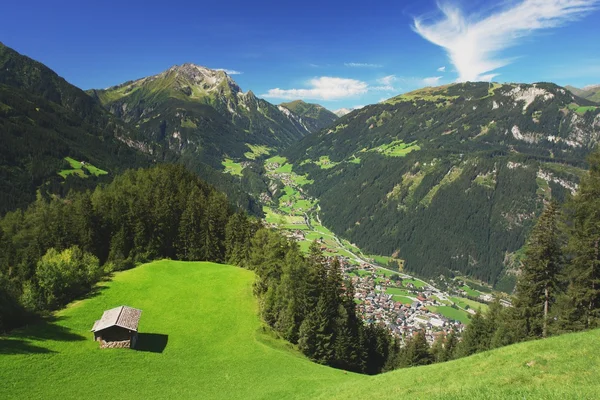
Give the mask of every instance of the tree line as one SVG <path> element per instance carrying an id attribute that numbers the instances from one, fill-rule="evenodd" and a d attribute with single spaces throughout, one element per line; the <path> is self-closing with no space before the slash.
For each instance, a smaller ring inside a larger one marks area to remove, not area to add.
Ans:
<path id="1" fill-rule="evenodd" d="M 162 258 L 238 263 L 237 259 L 247 252 L 252 231 L 258 229 L 258 223 L 250 221 L 244 212 L 235 212 L 225 196 L 181 166 L 162 165 L 149 169 L 131 170 L 115 178 L 112 183 L 84 192 L 72 191 L 64 198 L 45 199 L 41 196 L 26 209 L 7 213 L 0 221 L 0 332 L 24 324 L 31 316 L 60 308 L 77 297 L 89 292 L 96 282 L 110 272 L 130 268 L 140 263 Z"/>
<path id="2" fill-rule="evenodd" d="M 589 158 L 590 169 L 582 179 L 577 193 L 562 206 L 552 201 L 548 202 L 532 230 L 526 244 L 525 255 L 521 263 L 514 299 L 513 307 L 503 307 L 497 302 L 492 303 L 486 315 L 477 312 L 464 332 L 459 346 L 447 345 L 448 339 L 440 338 L 440 342 L 433 345 L 432 351 L 437 353 L 441 349 L 448 355 L 447 346 L 456 348 L 450 354 L 451 359 L 519 342 L 565 333 L 597 328 L 600 326 L 600 152 L 596 151 Z"/>

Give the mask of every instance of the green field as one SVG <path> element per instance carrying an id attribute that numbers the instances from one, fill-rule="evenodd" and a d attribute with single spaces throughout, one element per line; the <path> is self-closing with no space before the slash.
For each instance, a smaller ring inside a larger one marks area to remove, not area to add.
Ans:
<path id="1" fill-rule="evenodd" d="M 251 150 L 248 152 L 244 153 L 245 157 L 251 160 L 254 160 L 259 157 L 263 155 L 268 155 L 272 150 L 271 148 L 263 145 L 258 145 L 246 144 L 246 146 Z"/>
<path id="2" fill-rule="evenodd" d="M 460 297 L 450 297 L 449 299 L 455 303 L 460 307 L 466 309 L 471 308 L 474 310 L 480 309 L 483 312 L 487 311 L 489 307 L 487 304 L 481 303 L 468 299 L 467 299 Z"/>
<path id="3" fill-rule="evenodd" d="M 416 151 L 420 150 L 420 146 L 418 145 L 416 141 L 411 143 L 405 143 L 401 140 L 397 140 L 388 144 L 382 145 L 372 149 L 370 151 L 376 152 L 388 157 L 403 157 L 412 151 Z"/>
<path id="4" fill-rule="evenodd" d="M 243 168 L 241 164 L 230 159 L 226 158 L 221 163 L 225 168 L 224 172 L 235 176 L 242 176 L 242 172 Z"/>
<path id="5" fill-rule="evenodd" d="M 387 287 L 386 289 L 386 293 L 394 295 L 406 296 L 415 297 L 417 296 L 415 294 L 403 289 L 391 287 Z"/>
<path id="6" fill-rule="evenodd" d="M 403 278 L 402 283 L 405 287 L 408 283 L 411 283 L 418 289 L 422 288 L 427 284 L 423 282 L 423 281 L 415 279 L 404 279 Z"/>
<path id="7" fill-rule="evenodd" d="M 70 157 L 63 158 L 67 161 L 70 166 L 70 169 L 64 169 L 58 172 L 59 175 L 66 179 L 70 175 L 75 175 L 81 178 L 86 178 L 91 175 L 96 176 L 105 175 L 109 173 L 88 163 L 83 163 L 74 159 Z M 88 171 L 89 175 L 85 172 Z"/>
<path id="8" fill-rule="evenodd" d="M 482 294 L 480 292 L 470 288 L 469 286 L 465 285 L 463 285 L 460 289 L 464 290 L 467 294 L 468 295 L 474 297 L 478 297 Z"/>
<path id="9" fill-rule="evenodd" d="M 576 113 L 580 114 L 584 114 L 588 111 L 594 111 L 599 107 L 597 106 L 580 106 L 574 103 L 570 103 L 568 107 L 570 110 L 574 110 Z"/>
<path id="10" fill-rule="evenodd" d="M 449 319 L 460 321 L 460 322 L 465 324 L 469 323 L 470 319 L 467 312 L 459 309 L 455 309 L 449 306 L 440 306 L 438 307 L 428 306 L 428 308 L 431 312 L 438 313 Z"/>
<path id="11" fill-rule="evenodd" d="M 452 399 L 498 399 L 502 398 L 557 399 L 596 398 L 600 388 L 600 357 L 597 352 L 600 330 L 520 344 L 447 363 L 395 371 L 373 377 L 354 374 L 312 363 L 283 341 L 275 338 L 262 329 L 257 314 L 257 304 L 252 294 L 253 273 L 236 267 L 210 263 L 164 261 L 144 265 L 118 274 L 95 294 L 55 314 L 54 321 L 26 327 L 0 339 L 0 399 L 102 399 L 114 397 L 126 399 L 232 399 L 343 399 L 366 398 L 376 399 L 421 398 Z M 102 311 L 123 304 L 141 308 L 139 350 L 99 349 L 89 330 Z"/>

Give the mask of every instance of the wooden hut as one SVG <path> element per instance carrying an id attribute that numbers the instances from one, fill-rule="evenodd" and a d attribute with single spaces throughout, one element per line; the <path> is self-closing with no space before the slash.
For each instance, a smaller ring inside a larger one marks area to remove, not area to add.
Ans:
<path id="1" fill-rule="evenodd" d="M 91 331 L 94 333 L 94 340 L 100 342 L 100 348 L 134 348 L 138 337 L 138 324 L 142 310 L 137 309 L 126 306 L 121 306 L 108 310 L 104 311 L 101 319 L 96 321 Z"/>

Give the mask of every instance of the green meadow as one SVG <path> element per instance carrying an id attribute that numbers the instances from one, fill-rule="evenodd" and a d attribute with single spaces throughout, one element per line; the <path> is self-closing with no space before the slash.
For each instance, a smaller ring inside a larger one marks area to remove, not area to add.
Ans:
<path id="1" fill-rule="evenodd" d="M 65 161 L 69 164 L 70 168 L 61 170 L 57 173 L 65 179 L 70 175 L 75 175 L 81 178 L 86 178 L 91 175 L 94 176 L 106 175 L 108 172 L 96 167 L 91 164 L 87 163 L 83 163 L 74 159 L 70 157 L 64 157 Z"/>
<path id="2" fill-rule="evenodd" d="M 396 399 L 400 398 L 477 399 L 523 398 L 530 399 L 570 399 L 595 398 L 600 390 L 600 357 L 597 350 L 600 330 L 574 334 L 515 345 L 451 362 L 399 370 L 375 376 L 363 376 L 312 363 L 288 344 L 264 329 L 257 315 L 257 303 L 252 294 L 253 273 L 236 267 L 204 262 L 182 262 L 163 260 L 118 273 L 86 299 L 73 303 L 47 321 L 31 325 L 0 338 L 0 399 L 102 399 L 116 397 L 127 399 L 232 399 L 350 399 L 357 398 Z M 104 310 L 125 304 L 142 309 L 138 350 L 118 349 L 99 349 L 89 330 Z"/>

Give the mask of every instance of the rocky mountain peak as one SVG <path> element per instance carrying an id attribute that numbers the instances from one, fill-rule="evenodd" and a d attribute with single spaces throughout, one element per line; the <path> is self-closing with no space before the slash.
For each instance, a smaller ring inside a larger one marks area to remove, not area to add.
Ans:
<path id="1" fill-rule="evenodd" d="M 226 72 L 219 70 L 215 70 L 202 66 L 191 63 L 185 63 L 185 64 L 173 66 L 163 73 L 165 76 L 174 73 L 183 78 L 189 83 L 199 87 L 205 90 L 215 89 L 221 87 L 228 87 L 235 93 L 241 92 L 241 88 L 237 84 Z"/>

